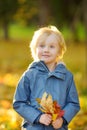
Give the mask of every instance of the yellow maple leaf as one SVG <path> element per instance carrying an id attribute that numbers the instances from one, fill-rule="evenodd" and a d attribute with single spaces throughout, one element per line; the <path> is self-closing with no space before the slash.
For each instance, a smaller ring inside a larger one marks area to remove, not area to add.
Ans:
<path id="1" fill-rule="evenodd" d="M 52 114 L 52 119 L 53 121 L 57 119 L 58 114 Z"/>
<path id="2" fill-rule="evenodd" d="M 52 97 L 49 93 L 49 95 L 45 92 L 42 97 L 40 100 L 40 98 L 36 98 L 36 100 L 41 107 L 40 109 L 42 112 L 49 113 L 53 113 L 54 109 L 53 111 L 53 102 Z"/>

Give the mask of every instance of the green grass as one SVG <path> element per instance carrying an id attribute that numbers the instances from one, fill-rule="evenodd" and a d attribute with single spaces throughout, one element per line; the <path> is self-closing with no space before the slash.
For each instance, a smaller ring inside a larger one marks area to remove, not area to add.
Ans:
<path id="1" fill-rule="evenodd" d="M 30 26 L 25 26 L 21 24 L 11 24 L 10 23 L 8 32 L 10 39 L 23 39 L 21 40 L 26 39 L 30 40 L 31 39 L 33 34 L 36 29 L 36 27 L 35 25 L 33 26 L 34 25 Z M 0 37 L 3 38 L 4 36 L 3 30 L 0 26 Z"/>
<path id="2" fill-rule="evenodd" d="M 22 24 L 16 23 L 11 23 L 9 26 L 9 37 L 15 39 L 13 38 L 20 39 L 31 39 L 32 36 L 35 30 L 37 30 L 38 25 L 36 25 L 36 26 L 32 24 L 33 25 L 26 26 Z M 64 25 L 61 29 L 60 31 L 63 33 L 64 37 L 67 41 L 72 41 L 77 40 L 81 42 L 87 41 L 86 40 L 86 32 L 85 28 L 83 24 L 79 22 L 79 23 L 76 24 L 76 28 L 74 34 L 72 31 L 68 26 L 64 24 Z M 0 28 L 0 37 L 3 37 L 3 31 L 1 27 Z"/>
<path id="3" fill-rule="evenodd" d="M 9 34 L 11 38 L 19 38 L 23 39 L 28 38 L 26 39 L 31 39 L 32 36 L 36 28 L 34 27 L 36 26 L 26 26 L 26 27 L 22 25 L 15 24 L 11 24 L 13 25 L 10 25 Z"/>

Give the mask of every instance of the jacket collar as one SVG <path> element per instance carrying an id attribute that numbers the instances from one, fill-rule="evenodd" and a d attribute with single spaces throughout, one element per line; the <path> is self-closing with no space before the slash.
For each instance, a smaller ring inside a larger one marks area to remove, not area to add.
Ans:
<path id="1" fill-rule="evenodd" d="M 41 71 L 45 73 L 48 73 L 48 78 L 52 76 L 57 77 L 55 78 L 59 78 L 63 80 L 65 79 L 66 70 L 67 71 L 65 66 L 64 63 L 60 63 L 58 64 L 53 72 L 50 72 L 49 70 L 43 61 L 39 61 L 37 62 L 32 62 L 34 63 L 30 64 L 29 69 L 33 69 L 31 68 L 35 69 L 34 68 Z"/>

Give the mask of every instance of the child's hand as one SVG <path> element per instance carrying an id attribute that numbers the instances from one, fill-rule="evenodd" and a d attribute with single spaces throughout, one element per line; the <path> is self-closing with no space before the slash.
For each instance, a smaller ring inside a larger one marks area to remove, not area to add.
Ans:
<path id="1" fill-rule="evenodd" d="M 63 123 L 63 119 L 62 118 L 58 118 L 58 119 L 52 122 L 53 127 L 56 129 L 61 128 Z"/>
<path id="2" fill-rule="evenodd" d="M 52 116 L 48 114 L 42 114 L 39 120 L 40 123 L 46 125 L 47 126 L 51 123 L 52 119 Z"/>

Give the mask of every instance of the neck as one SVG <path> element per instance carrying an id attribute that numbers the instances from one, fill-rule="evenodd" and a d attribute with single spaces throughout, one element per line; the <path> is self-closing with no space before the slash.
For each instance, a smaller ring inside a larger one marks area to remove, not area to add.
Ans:
<path id="1" fill-rule="evenodd" d="M 51 70 L 51 72 L 54 71 L 57 65 L 58 64 L 63 63 L 64 65 L 63 60 L 58 60 L 57 62 L 53 63 L 49 64 L 51 63 L 47 64 L 46 64 L 50 72 Z"/>
<path id="2" fill-rule="evenodd" d="M 46 64 L 49 70 L 50 72 L 51 70 L 51 72 L 55 70 L 57 63 L 52 63 L 54 64 Z"/>

